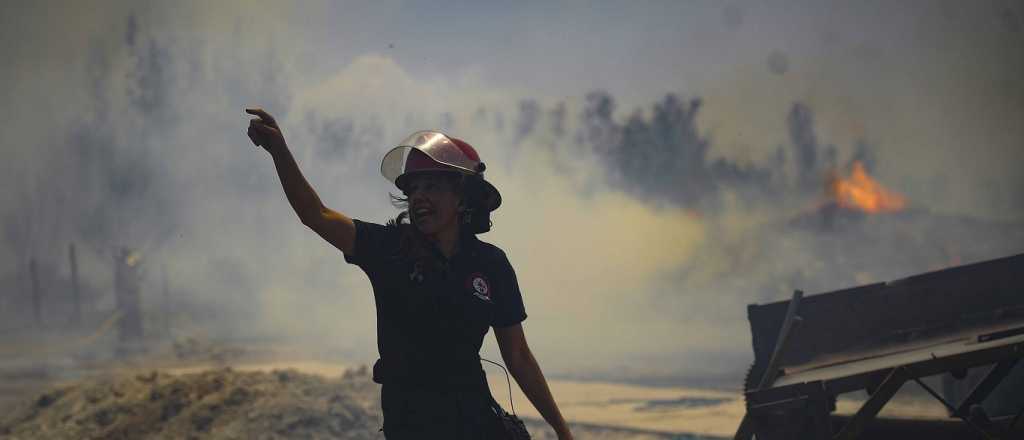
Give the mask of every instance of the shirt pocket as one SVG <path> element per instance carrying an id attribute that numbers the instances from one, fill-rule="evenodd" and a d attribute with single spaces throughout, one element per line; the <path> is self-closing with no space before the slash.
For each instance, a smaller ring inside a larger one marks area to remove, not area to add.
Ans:
<path id="1" fill-rule="evenodd" d="M 479 331 L 481 327 L 485 329 L 490 326 L 496 312 L 496 307 L 492 299 L 488 296 L 482 295 L 472 287 L 461 286 L 458 290 L 458 310 L 460 315 L 457 319 L 466 326 Z"/>

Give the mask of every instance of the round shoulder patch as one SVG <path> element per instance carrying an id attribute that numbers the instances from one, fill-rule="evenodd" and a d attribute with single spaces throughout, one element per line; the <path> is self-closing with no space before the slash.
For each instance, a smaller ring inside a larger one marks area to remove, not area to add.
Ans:
<path id="1" fill-rule="evenodd" d="M 491 300 L 491 292 L 489 283 L 486 277 L 480 273 L 472 273 L 466 280 L 466 287 L 471 290 L 476 297 L 487 302 Z"/>

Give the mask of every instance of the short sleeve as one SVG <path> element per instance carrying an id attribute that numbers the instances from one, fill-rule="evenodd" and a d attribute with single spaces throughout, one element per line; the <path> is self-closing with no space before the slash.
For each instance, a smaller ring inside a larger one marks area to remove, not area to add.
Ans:
<path id="1" fill-rule="evenodd" d="M 356 231 L 355 238 L 354 255 L 346 254 L 344 256 L 346 262 L 363 268 L 381 261 L 388 254 L 389 244 L 392 241 L 390 236 L 388 227 L 379 224 L 361 221 L 357 219 L 353 219 Z"/>
<path id="2" fill-rule="evenodd" d="M 525 320 L 527 316 L 522 296 L 514 270 L 503 252 L 497 266 L 498 285 L 494 297 L 496 308 L 492 325 L 496 328 L 506 327 L 517 324 Z"/>

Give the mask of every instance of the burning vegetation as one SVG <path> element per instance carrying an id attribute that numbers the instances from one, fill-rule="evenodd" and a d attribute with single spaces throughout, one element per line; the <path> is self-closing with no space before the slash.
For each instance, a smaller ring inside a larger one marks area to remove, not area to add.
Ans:
<path id="1" fill-rule="evenodd" d="M 870 214 L 902 211 L 906 205 L 905 197 L 886 188 L 868 174 L 861 161 L 853 161 L 850 174 L 846 179 L 834 172 L 830 173 L 827 179 L 826 191 L 830 199 L 836 203 L 842 208 L 859 211 Z"/>

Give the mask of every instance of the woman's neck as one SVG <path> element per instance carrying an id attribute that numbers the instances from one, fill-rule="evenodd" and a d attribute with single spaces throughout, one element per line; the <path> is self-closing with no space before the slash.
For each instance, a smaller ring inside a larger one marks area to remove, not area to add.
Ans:
<path id="1" fill-rule="evenodd" d="M 428 236 L 428 239 L 436 245 L 443 255 L 447 258 L 451 258 L 455 253 L 458 248 L 459 242 L 459 230 L 457 227 L 442 230 L 435 234 Z"/>

